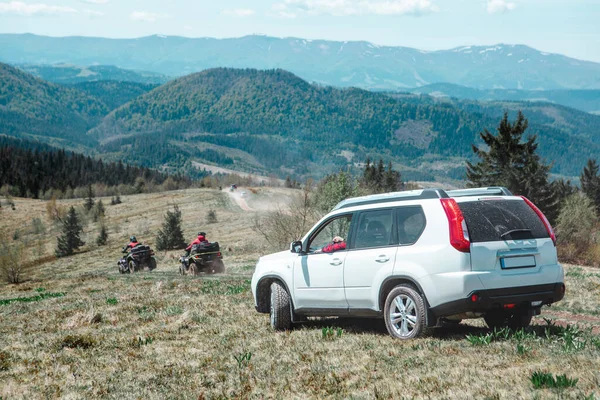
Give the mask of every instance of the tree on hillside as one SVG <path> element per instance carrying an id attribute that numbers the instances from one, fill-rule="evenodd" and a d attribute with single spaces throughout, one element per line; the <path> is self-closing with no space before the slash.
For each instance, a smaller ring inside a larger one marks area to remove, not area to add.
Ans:
<path id="1" fill-rule="evenodd" d="M 383 193 L 399 191 L 402 187 L 401 176 L 399 172 L 394 170 L 391 162 L 388 163 L 387 169 L 384 168 L 384 164 L 382 159 L 380 159 L 377 165 L 371 163 L 370 159 L 368 157 L 360 181 L 360 186 L 368 193 Z"/>
<path id="2" fill-rule="evenodd" d="M 317 210 L 323 214 L 327 213 L 338 203 L 347 198 L 356 196 L 359 192 L 359 189 L 356 181 L 349 173 L 342 171 L 338 172 L 340 173 L 328 175 L 320 181 L 316 189 L 314 197 L 314 205 Z"/>
<path id="3" fill-rule="evenodd" d="M 588 159 L 588 161 L 582 172 L 581 177 L 580 176 L 581 182 L 582 190 L 588 198 L 592 201 L 597 212 L 600 212 L 600 182 L 599 167 L 595 159 Z"/>
<path id="4" fill-rule="evenodd" d="M 84 208 L 89 212 L 93 207 L 95 203 L 94 200 L 95 195 L 94 194 L 91 184 L 89 184 L 87 190 L 87 195 L 86 199 L 84 203 Z"/>
<path id="5" fill-rule="evenodd" d="M 545 214 L 552 221 L 557 217 L 559 200 L 556 196 L 554 185 L 547 180 L 551 166 L 543 163 L 537 152 L 538 144 L 536 135 L 532 135 L 523 140 L 523 136 L 528 126 L 528 122 L 520 110 L 513 124 L 508 119 L 508 113 L 505 112 L 495 135 L 486 129 L 479 134 L 488 150 L 472 145 L 473 152 L 481 159 L 477 164 L 467 163 L 467 178 L 469 187 L 491 186 L 505 186 L 515 194 L 525 196 L 535 203 Z"/>
<path id="6" fill-rule="evenodd" d="M 165 215 L 165 221 L 162 228 L 158 231 L 158 235 L 156 241 L 156 246 L 158 250 L 168 250 L 185 248 L 186 244 L 181 227 L 182 220 L 181 213 L 177 205 L 174 205 L 174 211 L 168 211 Z"/>
<path id="7" fill-rule="evenodd" d="M 96 240 L 96 244 L 99 246 L 103 246 L 106 245 L 108 239 L 108 235 L 106 227 L 104 223 L 102 223 L 101 226 L 100 232 Z"/>
<path id="8" fill-rule="evenodd" d="M 63 230 L 61 235 L 58 239 L 58 244 L 55 253 L 57 257 L 71 256 L 77 249 L 85 244 L 81 239 L 80 236 L 83 230 L 74 207 L 71 206 L 67 215 L 63 222 Z"/>

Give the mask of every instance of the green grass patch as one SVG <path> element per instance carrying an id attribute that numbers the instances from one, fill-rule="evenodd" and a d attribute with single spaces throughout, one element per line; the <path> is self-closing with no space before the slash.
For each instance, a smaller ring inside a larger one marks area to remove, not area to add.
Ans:
<path id="1" fill-rule="evenodd" d="M 114 305 L 118 304 L 118 299 L 114 298 L 107 298 L 106 301 L 106 303 L 110 305 Z"/>
<path id="2" fill-rule="evenodd" d="M 342 337 L 343 331 L 343 329 L 338 327 L 339 328 L 327 327 L 323 327 L 322 330 L 322 339 L 327 340 L 334 340 L 334 339 Z"/>
<path id="3" fill-rule="evenodd" d="M 203 294 L 230 295 L 235 295 L 250 291 L 250 287 L 251 281 L 247 279 L 241 281 L 229 283 L 223 282 L 219 280 L 214 280 L 203 280 L 200 289 Z"/>
<path id="4" fill-rule="evenodd" d="M 578 378 L 568 378 L 565 374 L 554 377 L 552 374 L 540 371 L 535 371 L 532 375 L 530 379 L 532 383 L 536 389 L 549 388 L 553 388 L 562 389 L 570 387 L 575 387 L 578 381 Z"/>
<path id="5" fill-rule="evenodd" d="M 0 305 L 6 305 L 17 302 L 25 302 L 23 303 L 31 302 L 35 302 L 43 300 L 49 298 L 57 298 L 62 297 L 67 294 L 63 292 L 56 293 L 42 293 L 38 295 L 29 297 L 23 297 L 8 299 L 0 299 Z"/>

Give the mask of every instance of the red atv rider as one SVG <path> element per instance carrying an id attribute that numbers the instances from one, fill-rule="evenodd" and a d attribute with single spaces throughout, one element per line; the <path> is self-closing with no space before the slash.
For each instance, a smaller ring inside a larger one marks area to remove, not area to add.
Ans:
<path id="1" fill-rule="evenodd" d="M 203 242 L 207 242 L 206 235 L 206 233 L 204 232 L 198 232 L 198 236 L 197 237 L 186 249 L 187 254 L 189 254 L 191 250 L 193 245 L 199 244 Z"/>

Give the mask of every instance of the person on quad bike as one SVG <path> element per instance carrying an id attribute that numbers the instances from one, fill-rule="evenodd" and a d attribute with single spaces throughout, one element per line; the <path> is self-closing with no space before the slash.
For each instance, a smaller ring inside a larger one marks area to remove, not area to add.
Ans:
<path id="1" fill-rule="evenodd" d="M 130 243 L 123 247 L 123 248 L 122 252 L 125 253 L 129 252 L 132 249 L 140 244 L 137 240 L 135 236 L 130 236 Z"/>
<path id="2" fill-rule="evenodd" d="M 208 242 L 206 238 L 206 233 L 204 232 L 198 232 L 197 238 L 187 247 L 186 248 L 186 253 L 188 256 L 193 246 L 199 244 L 203 242 Z"/>

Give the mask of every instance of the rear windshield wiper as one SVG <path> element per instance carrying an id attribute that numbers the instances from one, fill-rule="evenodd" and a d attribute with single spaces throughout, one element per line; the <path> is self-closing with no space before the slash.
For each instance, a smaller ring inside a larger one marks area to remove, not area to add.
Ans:
<path id="1" fill-rule="evenodd" d="M 513 235 L 511 234 L 518 233 L 523 233 L 527 232 L 531 233 L 531 229 L 523 228 L 521 229 L 513 229 L 506 232 L 500 235 L 500 238 L 504 238 L 506 236 Z"/>

